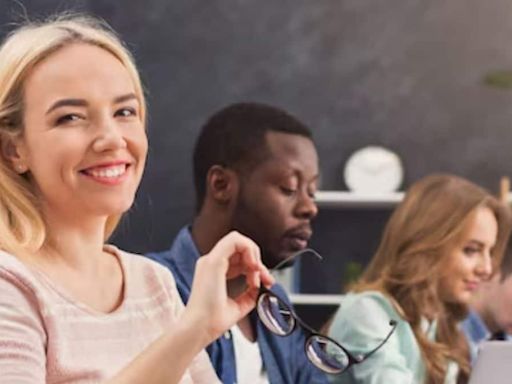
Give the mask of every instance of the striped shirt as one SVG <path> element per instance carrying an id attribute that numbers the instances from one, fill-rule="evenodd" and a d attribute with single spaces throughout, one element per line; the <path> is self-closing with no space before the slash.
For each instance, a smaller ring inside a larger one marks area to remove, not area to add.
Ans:
<path id="1" fill-rule="evenodd" d="M 0 383 L 98 383 L 112 377 L 126 366 L 152 342 L 166 331 L 171 329 L 184 307 L 175 286 L 174 278 L 165 268 L 145 258 L 123 252 L 112 246 L 105 246 L 106 250 L 117 257 L 123 270 L 124 286 L 123 300 L 117 309 L 107 314 L 96 311 L 85 305 L 72 299 L 43 274 L 27 266 L 14 256 L 0 251 Z M 203 350 L 193 361 L 179 383 L 199 383 L 210 384 L 219 382 L 206 354 Z"/>

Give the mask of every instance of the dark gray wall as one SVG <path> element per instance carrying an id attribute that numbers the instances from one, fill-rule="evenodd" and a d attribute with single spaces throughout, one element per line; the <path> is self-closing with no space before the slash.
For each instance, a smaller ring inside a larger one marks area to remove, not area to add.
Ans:
<path id="1" fill-rule="evenodd" d="M 135 54 L 148 90 L 150 109 L 149 133 L 151 146 L 147 171 L 135 206 L 114 240 L 123 247 L 138 252 L 166 248 L 179 228 L 190 219 L 194 206 L 190 162 L 193 142 L 201 124 L 209 114 L 230 102 L 245 100 L 268 102 L 287 109 L 312 127 L 320 150 L 324 189 L 341 189 L 343 164 L 352 151 L 364 145 L 379 144 L 392 148 L 403 158 L 406 171 L 406 184 L 433 171 L 453 172 L 496 190 L 500 176 L 510 174 L 512 135 L 512 92 L 484 85 L 483 78 L 491 71 L 512 69 L 512 3 L 508 0 L 412 0 L 393 2 L 378 0 L 287 0 L 275 1 L 221 0 L 71 1 L 33 0 L 23 2 L 31 17 L 71 8 L 103 17 L 121 34 Z M 343 260 L 367 260 L 376 245 L 382 225 L 390 212 L 334 211 L 321 210 L 313 243 L 327 257 L 321 269 L 309 265 L 303 288 L 314 291 L 338 291 L 343 274 Z M 19 2 L 0 0 L 0 35 L 9 30 L 7 23 L 23 12 Z"/>

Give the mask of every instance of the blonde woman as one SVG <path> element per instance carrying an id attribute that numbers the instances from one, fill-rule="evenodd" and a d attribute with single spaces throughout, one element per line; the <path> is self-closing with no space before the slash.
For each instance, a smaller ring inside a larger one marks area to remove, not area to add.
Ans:
<path id="1" fill-rule="evenodd" d="M 469 373 L 469 355 L 465 339 L 458 327 L 458 322 L 464 318 L 469 301 L 478 285 L 489 277 L 501 260 L 509 229 L 509 218 L 507 209 L 486 191 L 464 179 L 449 175 L 432 175 L 417 181 L 407 192 L 405 198 L 393 213 L 385 228 L 381 242 L 375 255 L 362 277 L 343 301 L 330 328 L 330 334 L 355 356 L 364 356 L 390 335 L 385 344 L 367 358 L 363 364 L 354 364 L 344 373 L 331 379 L 336 383 L 391 383 L 396 384 L 415 383 L 457 383 L 466 381 Z M 396 320 L 396 329 L 390 333 L 390 323 Z"/>
<path id="2" fill-rule="evenodd" d="M 131 255 L 105 243 L 123 213 L 131 206 L 143 172 L 147 149 L 145 126 L 146 106 L 139 76 L 130 55 L 112 31 L 91 18 L 68 17 L 19 28 L 6 38 L 0 50 L 0 383 L 104 382 L 109 383 L 214 383 L 218 381 L 203 348 L 249 312 L 254 306 L 260 282 L 269 285 L 273 280 L 260 262 L 258 248 L 252 241 L 236 233 L 229 234 L 207 255 L 198 262 L 191 298 L 186 309 L 181 302 L 171 275 L 167 270 L 144 258 Z M 246 274 L 247 290 L 235 299 L 227 298 L 226 278 Z"/>

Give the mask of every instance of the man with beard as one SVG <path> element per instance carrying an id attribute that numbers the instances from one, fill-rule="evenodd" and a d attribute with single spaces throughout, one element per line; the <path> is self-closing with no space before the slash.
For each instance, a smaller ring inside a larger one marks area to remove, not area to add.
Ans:
<path id="1" fill-rule="evenodd" d="M 193 157 L 197 212 L 192 224 L 183 228 L 176 238 L 170 250 L 160 253 L 152 253 L 147 256 L 167 266 L 175 277 L 180 295 L 185 303 L 189 300 L 195 264 L 200 255 L 206 254 L 220 238 L 234 229 L 251 238 L 260 246 L 263 264 L 270 268 L 305 248 L 312 233 L 311 222 L 317 213 L 314 197 L 318 180 L 318 158 L 310 130 L 295 118 L 282 110 L 260 103 L 237 103 L 216 112 L 204 125 L 195 146 Z M 264 326 L 254 311 L 206 349 L 222 383 L 255 384 L 306 384 L 327 382 L 325 375 L 307 359 L 304 349 L 305 336 L 299 328 L 286 337 L 274 335 Z M 234 295 L 241 290 L 241 281 L 229 281 L 228 290 Z M 282 287 L 276 285 L 271 289 L 282 298 L 288 300 Z"/>

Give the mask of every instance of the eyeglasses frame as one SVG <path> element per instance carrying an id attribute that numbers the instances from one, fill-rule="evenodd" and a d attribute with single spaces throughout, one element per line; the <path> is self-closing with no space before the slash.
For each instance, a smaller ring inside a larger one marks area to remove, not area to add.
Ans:
<path id="1" fill-rule="evenodd" d="M 334 339 L 315 330 L 300 318 L 289 303 L 278 295 L 262 285 L 260 288 L 256 304 L 256 308 L 258 308 L 264 295 L 273 296 L 285 306 L 294 320 L 292 327 L 286 334 L 279 334 L 274 332 L 262 321 L 263 325 L 271 332 L 277 336 L 283 337 L 287 337 L 296 330 L 298 325 L 308 333 L 304 343 L 304 350 L 307 357 L 316 367 L 325 372 L 327 372 L 317 365 L 309 356 L 307 352 L 307 347 L 312 338 L 319 337 L 332 343 L 338 347 L 347 355 L 349 360 L 347 365 L 344 369 L 332 374 L 341 374 L 347 371 L 352 365 L 362 363 L 381 348 L 389 339 L 396 329 L 398 322 L 392 318 L 389 322 L 391 329 L 385 338 L 374 349 L 367 353 L 362 355 L 355 355 L 349 351 Z M 258 316 L 259 318 L 259 311 L 257 310 Z"/>

